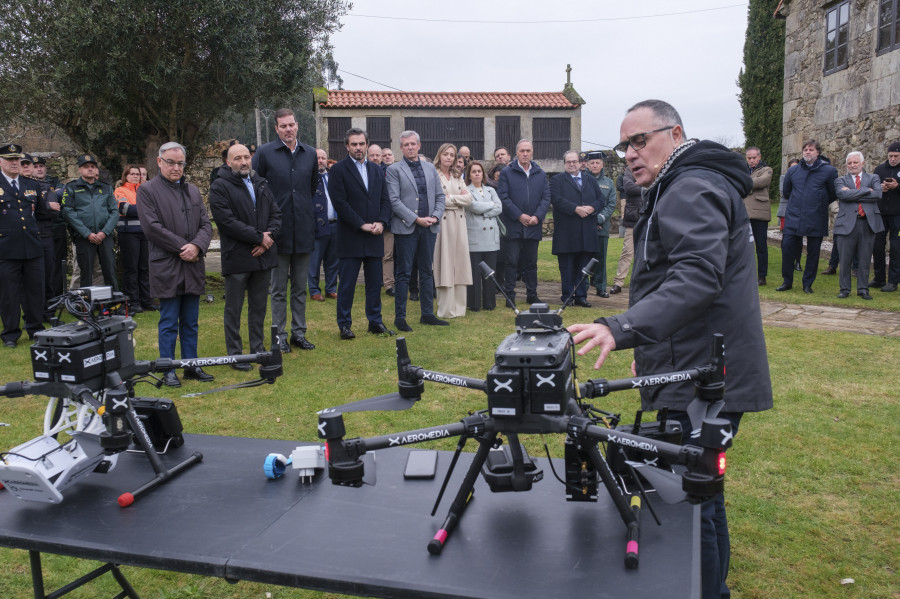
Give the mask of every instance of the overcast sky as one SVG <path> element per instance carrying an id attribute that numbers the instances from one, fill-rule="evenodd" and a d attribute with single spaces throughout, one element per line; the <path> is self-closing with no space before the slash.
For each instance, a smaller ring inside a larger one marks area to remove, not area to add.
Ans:
<path id="1" fill-rule="evenodd" d="M 605 0 L 517 0 L 513 2 L 493 2 L 485 0 L 457 0 L 450 2 L 395 0 L 355 0 L 353 10 L 342 18 L 343 28 L 331 38 L 345 90 L 460 91 L 561 91 L 566 81 L 566 65 L 571 63 L 574 88 L 587 102 L 582 109 L 582 150 L 615 145 L 619 139 L 619 127 L 624 111 L 634 103 L 649 98 L 666 99 L 681 113 L 688 136 L 726 141 L 731 147 L 744 143 L 736 80 L 741 68 L 747 17 L 747 0 L 695 0 L 687 4 L 663 0 L 641 0 L 628 3 Z"/>

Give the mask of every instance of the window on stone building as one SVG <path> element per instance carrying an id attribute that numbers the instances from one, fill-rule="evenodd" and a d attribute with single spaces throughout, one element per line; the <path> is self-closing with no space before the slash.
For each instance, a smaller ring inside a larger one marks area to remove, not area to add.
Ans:
<path id="1" fill-rule="evenodd" d="M 327 117 L 328 129 L 328 157 L 335 160 L 340 161 L 348 155 L 344 138 L 347 130 L 351 128 L 351 117 Z"/>
<path id="2" fill-rule="evenodd" d="M 533 156 L 536 160 L 547 159 L 561 159 L 564 153 L 571 148 L 571 118 L 533 118 L 532 125 L 533 146 L 534 152 Z"/>
<path id="3" fill-rule="evenodd" d="M 420 135 L 421 147 L 420 152 L 433 161 L 439 148 L 444 143 L 452 143 L 458 148 L 464 145 L 470 147 L 470 155 L 473 159 L 482 160 L 484 152 L 484 118 L 450 117 L 441 118 L 433 117 L 405 117 L 405 129 L 415 131 Z"/>
<path id="4" fill-rule="evenodd" d="M 900 49 L 900 0 L 881 0 L 879 4 L 879 23 L 877 47 L 876 53 L 882 53 Z"/>
<path id="5" fill-rule="evenodd" d="M 390 117 L 366 117 L 366 129 L 368 136 L 370 145 L 374 144 L 384 148 L 391 148 L 390 121 Z"/>
<path id="6" fill-rule="evenodd" d="M 849 0 L 845 0 L 828 9 L 826 13 L 826 30 L 824 75 L 829 74 L 847 68 L 849 61 L 849 16 L 850 4 Z"/>

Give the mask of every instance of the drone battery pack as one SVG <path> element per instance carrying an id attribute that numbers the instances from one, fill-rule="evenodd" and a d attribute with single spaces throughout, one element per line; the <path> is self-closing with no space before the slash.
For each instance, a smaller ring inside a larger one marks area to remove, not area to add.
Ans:
<path id="1" fill-rule="evenodd" d="M 680 422 L 667 420 L 662 427 L 660 422 L 655 421 L 643 422 L 635 432 L 633 425 L 629 424 L 617 426 L 615 430 L 634 434 L 651 439 L 681 446 L 682 432 Z M 611 469 L 618 474 L 627 474 L 626 460 L 641 463 L 651 459 L 656 460 L 655 465 L 663 469 L 671 469 L 671 463 L 661 456 L 653 458 L 635 449 L 618 445 L 614 447 L 610 444 L 608 460 Z"/>
<path id="2" fill-rule="evenodd" d="M 492 417 L 518 417 L 524 414 L 523 397 L 522 369 L 514 368 L 506 368 L 495 365 L 489 371 L 486 378 L 489 412 Z"/>
<path id="3" fill-rule="evenodd" d="M 182 434 L 183 428 L 175 405 L 170 399 L 162 398 L 136 398 L 131 400 L 132 405 L 143 424 L 154 446 L 157 451 L 164 451 L 168 443 L 173 449 L 182 446 L 184 442 Z"/>
<path id="4" fill-rule="evenodd" d="M 404 475 L 404 479 L 433 479 L 436 473 L 437 451 L 433 450 L 412 450 L 408 455 Z"/>
<path id="5" fill-rule="evenodd" d="M 134 351 L 132 334 L 135 324 L 130 318 L 115 316 L 106 318 L 98 322 L 99 329 L 80 322 L 71 323 L 35 333 L 35 342 L 31 347 L 32 365 L 35 380 L 42 382 L 55 382 L 71 384 L 81 384 L 95 390 L 103 387 L 103 374 L 115 371 L 134 362 Z"/>

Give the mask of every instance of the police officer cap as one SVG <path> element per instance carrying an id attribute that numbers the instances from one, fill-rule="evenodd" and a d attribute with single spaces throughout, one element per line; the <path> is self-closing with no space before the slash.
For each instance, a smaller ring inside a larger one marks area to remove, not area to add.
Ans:
<path id="1" fill-rule="evenodd" d="M 93 163 L 97 167 L 97 160 L 93 156 L 86 154 L 79 156 L 77 163 L 77 166 L 80 167 L 89 163 Z"/>
<path id="2" fill-rule="evenodd" d="M 900 141 L 898 141 L 890 144 L 888 148 L 888 152 L 894 153 L 895 152 L 900 152 Z"/>
<path id="3" fill-rule="evenodd" d="M 7 159 L 22 159 L 24 155 L 23 152 L 23 147 L 20 145 L 11 143 L 0 146 L 0 157 Z"/>
<path id="4" fill-rule="evenodd" d="M 257 151 L 257 147 L 256 144 L 247 144 L 247 146 L 246 146 L 251 154 L 255 153 Z"/>
<path id="5" fill-rule="evenodd" d="M 22 163 L 33 163 L 34 161 L 31 155 L 26 153 L 23 153 L 21 160 Z"/>
<path id="6" fill-rule="evenodd" d="M 579 153 L 579 160 L 583 162 L 587 160 L 587 158 L 588 152 L 584 151 L 583 151 Z"/>
<path id="7" fill-rule="evenodd" d="M 605 160 L 606 156 L 604 152 L 600 151 L 591 151 L 587 153 L 586 160 L 597 160 L 595 159 Z"/>
<path id="8" fill-rule="evenodd" d="M 43 157 L 37 156 L 33 158 L 33 164 L 38 165 L 46 165 L 46 159 Z"/>

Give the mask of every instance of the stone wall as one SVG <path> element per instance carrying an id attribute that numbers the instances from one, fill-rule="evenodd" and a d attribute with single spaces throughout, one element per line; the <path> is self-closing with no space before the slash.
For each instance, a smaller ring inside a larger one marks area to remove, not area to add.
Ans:
<path id="1" fill-rule="evenodd" d="M 823 76 L 826 17 L 826 8 L 832 8 L 835 3 L 821 0 L 788 0 L 781 12 L 787 13 L 784 82 L 782 168 L 786 168 L 789 158 L 800 158 L 803 140 L 814 137 L 822 144 L 823 152 L 841 172 L 846 154 L 857 149 L 866 156 L 868 171 L 885 160 L 887 144 L 900 139 L 900 49 L 876 56 L 878 17 L 878 0 L 850 0 L 849 68 Z"/>

